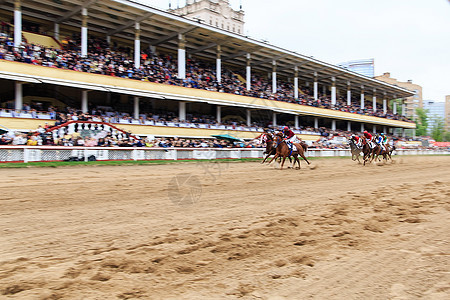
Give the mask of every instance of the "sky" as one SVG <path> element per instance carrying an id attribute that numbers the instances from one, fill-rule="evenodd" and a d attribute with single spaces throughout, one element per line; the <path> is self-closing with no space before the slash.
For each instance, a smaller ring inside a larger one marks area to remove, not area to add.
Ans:
<path id="1" fill-rule="evenodd" d="M 423 100 L 445 101 L 445 95 L 450 95 L 450 0 L 277 0 L 230 0 L 231 7 L 238 9 L 241 2 L 245 15 L 244 33 L 250 37 L 261 40 L 266 40 L 270 43 L 333 64 L 351 60 L 375 58 L 375 75 L 381 75 L 385 72 L 390 72 L 392 77 L 402 81 L 410 80 L 423 87 Z M 168 9 L 170 0 L 135 0 L 159 8 Z M 184 6 L 186 0 L 171 0 L 173 9 L 178 5 Z"/>

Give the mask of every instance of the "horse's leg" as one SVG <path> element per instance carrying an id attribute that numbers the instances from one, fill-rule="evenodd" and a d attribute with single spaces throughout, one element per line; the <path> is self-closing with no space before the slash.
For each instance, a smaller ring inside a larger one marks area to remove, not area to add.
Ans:
<path id="1" fill-rule="evenodd" d="M 305 155 L 304 156 L 304 152 L 305 151 L 301 150 L 297 153 L 307 162 L 308 166 L 310 163 L 307 159 Z"/>
<path id="2" fill-rule="evenodd" d="M 267 159 L 270 155 L 271 154 L 267 154 L 261 163 L 262 164 L 264 164 Z"/>
<path id="3" fill-rule="evenodd" d="M 281 165 L 280 170 L 282 170 L 286 159 L 286 156 L 283 156 L 282 160 L 282 164 Z"/>
<path id="4" fill-rule="evenodd" d="M 269 165 L 278 157 L 278 153 L 275 153 L 274 157 L 272 158 L 268 164 Z"/>
<path id="5" fill-rule="evenodd" d="M 300 160 L 297 154 L 294 156 L 295 159 L 298 164 L 298 169 L 301 169 Z M 294 165 L 295 167 L 295 163 L 294 161 Z"/>

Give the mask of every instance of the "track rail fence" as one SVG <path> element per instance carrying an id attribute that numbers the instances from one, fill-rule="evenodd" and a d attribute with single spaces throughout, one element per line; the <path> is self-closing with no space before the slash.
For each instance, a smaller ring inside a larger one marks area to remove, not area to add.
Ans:
<path id="1" fill-rule="evenodd" d="M 90 157 L 99 161 L 118 160 L 175 160 L 190 159 L 194 160 L 199 159 L 231 159 L 254 158 L 262 158 L 264 149 L 260 148 L 242 149 L 233 148 L 229 149 L 193 148 L 129 148 L 107 147 L 66 147 L 44 146 L 0 146 L 0 162 L 26 162 L 63 161 L 72 158 L 88 161 Z M 308 157 L 334 157 L 351 156 L 350 149 L 310 149 L 306 152 Z M 393 153 L 397 155 L 435 155 L 450 154 L 450 151 L 444 149 L 428 150 L 406 149 L 399 149 Z"/>

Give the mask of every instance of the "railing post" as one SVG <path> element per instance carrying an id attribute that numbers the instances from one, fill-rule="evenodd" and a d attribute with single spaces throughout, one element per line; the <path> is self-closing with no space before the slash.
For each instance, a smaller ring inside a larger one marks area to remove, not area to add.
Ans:
<path id="1" fill-rule="evenodd" d="M 23 158 L 24 163 L 28 163 L 29 161 L 29 156 L 30 150 L 31 149 L 25 148 L 23 150 L 23 156 L 24 160 Z"/>
<path id="2" fill-rule="evenodd" d="M 178 156 L 177 158 L 178 153 L 177 149 L 176 149 L 171 150 L 175 153 L 174 154 L 173 157 L 174 155 L 174 160 L 178 160 Z"/>
<path id="3" fill-rule="evenodd" d="M 84 157 L 84 161 L 87 162 L 88 160 L 87 153 L 87 149 L 84 149 L 83 152 Z"/>

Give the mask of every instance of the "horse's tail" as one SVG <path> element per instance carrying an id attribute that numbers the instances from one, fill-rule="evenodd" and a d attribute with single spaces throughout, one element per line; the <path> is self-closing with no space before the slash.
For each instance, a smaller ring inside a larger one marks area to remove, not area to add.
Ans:
<path id="1" fill-rule="evenodd" d="M 308 145 L 304 142 L 301 142 L 300 144 L 304 150 L 305 153 L 308 149 Z"/>

